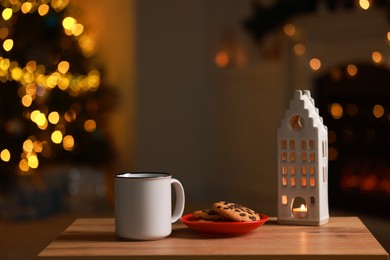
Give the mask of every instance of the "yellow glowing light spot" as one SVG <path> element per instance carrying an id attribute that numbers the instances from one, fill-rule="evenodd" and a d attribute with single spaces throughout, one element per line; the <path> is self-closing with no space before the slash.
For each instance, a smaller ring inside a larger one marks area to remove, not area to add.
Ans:
<path id="1" fill-rule="evenodd" d="M 78 38 L 79 46 L 81 47 L 83 55 L 86 57 L 90 57 L 93 54 L 94 50 L 94 44 L 91 38 L 88 36 L 84 34 Z"/>
<path id="2" fill-rule="evenodd" d="M 46 120 L 47 122 L 45 114 L 41 113 L 39 113 L 35 118 L 35 122 L 38 126 L 42 126 L 41 127 L 46 125 L 47 124 Z"/>
<path id="3" fill-rule="evenodd" d="M 32 7 L 32 3 L 28 2 L 24 2 L 21 7 L 21 11 L 25 14 L 31 11 Z"/>
<path id="4" fill-rule="evenodd" d="M 32 103 L 33 99 L 30 95 L 24 95 L 21 101 L 23 105 L 23 106 L 28 107 L 30 107 Z"/>
<path id="5" fill-rule="evenodd" d="M 78 23 L 74 25 L 71 30 L 73 35 L 77 36 L 81 35 L 84 30 L 84 26 L 81 24 Z"/>
<path id="6" fill-rule="evenodd" d="M 93 71 L 90 71 L 87 78 L 86 79 L 86 83 L 88 87 L 89 90 L 94 91 L 99 87 L 100 81 L 100 73 L 97 71 L 95 70 L 91 70 Z"/>
<path id="7" fill-rule="evenodd" d="M 14 80 L 19 81 L 21 78 L 23 74 L 23 72 L 21 68 L 17 67 L 12 69 L 11 70 L 11 76 Z"/>
<path id="8" fill-rule="evenodd" d="M 293 48 L 294 52 L 297 56 L 301 56 L 306 52 L 306 48 L 304 44 L 300 43 L 296 43 L 298 44 L 295 44 Z"/>
<path id="9" fill-rule="evenodd" d="M 0 158 L 5 162 L 8 162 L 10 160 L 11 156 L 11 155 L 8 149 L 3 149 L 0 154 Z"/>
<path id="10" fill-rule="evenodd" d="M 43 16 L 47 14 L 49 10 L 49 5 L 45 4 L 43 4 L 39 6 L 38 11 L 39 15 Z"/>
<path id="11" fill-rule="evenodd" d="M 283 28 L 284 33 L 288 36 L 290 36 L 290 37 L 295 35 L 296 31 L 296 27 L 292 24 L 286 24 Z"/>
<path id="12" fill-rule="evenodd" d="M 37 125 L 39 129 L 43 130 L 47 130 L 46 129 L 48 126 L 48 122 L 46 119 L 43 124 L 39 125 Z"/>
<path id="13" fill-rule="evenodd" d="M 29 167 L 27 159 L 22 159 L 19 164 L 20 171 L 21 170 L 25 172 L 27 172 L 29 169 Z"/>
<path id="14" fill-rule="evenodd" d="M 38 168 L 39 164 L 39 161 L 37 156 L 34 152 L 34 154 L 30 155 L 27 160 L 28 160 L 28 165 L 29 167 L 34 169 Z"/>
<path id="15" fill-rule="evenodd" d="M 61 61 L 58 65 L 58 71 L 63 74 L 67 73 L 69 69 L 70 65 L 69 62 L 65 61 Z"/>
<path id="16" fill-rule="evenodd" d="M 358 69 L 355 65 L 351 64 L 347 66 L 347 74 L 352 77 L 356 76 L 357 72 L 358 74 Z"/>
<path id="17" fill-rule="evenodd" d="M 338 119 L 342 117 L 343 115 L 343 110 L 342 106 L 338 103 L 332 103 L 330 106 L 330 113 L 334 119 Z"/>
<path id="18" fill-rule="evenodd" d="M 23 146 L 23 150 L 28 153 L 32 151 L 33 149 L 33 144 L 32 140 L 28 139 L 25 142 L 24 140 Z"/>
<path id="19" fill-rule="evenodd" d="M 65 90 L 69 87 L 70 83 L 70 82 L 68 78 L 61 78 L 60 80 L 59 78 L 58 86 L 61 90 Z"/>
<path id="20" fill-rule="evenodd" d="M 381 53 L 377 51 L 373 51 L 375 52 L 372 52 L 372 59 L 374 63 L 379 64 L 383 61 L 383 57 Z"/>
<path id="21" fill-rule="evenodd" d="M 370 8 L 371 4 L 369 0 L 359 0 L 359 4 L 360 8 L 362 8 L 364 10 L 368 10 Z"/>
<path id="22" fill-rule="evenodd" d="M 1 56 L 0 59 L 0 70 L 7 71 L 10 66 L 10 60 L 6 58 L 7 59 L 3 59 Z"/>
<path id="23" fill-rule="evenodd" d="M 66 19 L 65 17 L 62 23 L 63 27 L 67 30 L 71 30 L 74 25 L 76 24 L 76 20 L 74 18 L 70 17 L 66 17 Z"/>
<path id="24" fill-rule="evenodd" d="M 32 73 L 36 70 L 37 66 L 37 65 L 36 61 L 32 60 L 28 62 L 27 61 L 26 67 L 27 71 L 31 73 Z"/>
<path id="25" fill-rule="evenodd" d="M 61 131 L 57 130 L 53 132 L 51 136 L 51 139 L 54 143 L 59 144 L 62 142 L 63 135 L 62 135 Z"/>
<path id="26" fill-rule="evenodd" d="M 373 109 L 373 115 L 377 118 L 379 118 L 383 116 L 384 114 L 384 107 L 381 105 L 378 104 L 374 106 Z"/>
<path id="27" fill-rule="evenodd" d="M 31 83 L 27 85 L 26 88 L 26 93 L 31 96 L 34 96 L 36 93 L 36 85 L 33 83 Z"/>
<path id="28" fill-rule="evenodd" d="M 316 71 L 320 69 L 321 67 L 321 61 L 317 58 L 312 58 L 309 62 L 309 64 L 312 70 Z"/>
<path id="29" fill-rule="evenodd" d="M 390 32 L 387 32 L 387 39 L 390 43 Z"/>
<path id="30" fill-rule="evenodd" d="M 35 111 L 31 112 L 30 117 L 31 121 L 35 122 L 35 120 L 38 115 L 39 113 L 40 115 L 40 111 L 38 110 L 33 110 Z"/>
<path id="31" fill-rule="evenodd" d="M 13 13 L 12 9 L 10 8 L 5 8 L 2 13 L 2 16 L 4 20 L 8 20 L 12 17 Z"/>
<path id="32" fill-rule="evenodd" d="M 8 52 L 9 51 L 13 48 L 14 43 L 12 39 L 7 39 L 3 42 L 3 46 L 4 50 Z"/>
<path id="33" fill-rule="evenodd" d="M 69 4 L 69 0 L 52 0 L 51 2 L 51 6 L 52 6 L 54 10 L 58 12 L 62 10 Z"/>
<path id="34" fill-rule="evenodd" d="M 69 135 L 68 135 L 63 138 L 63 148 L 68 151 L 69 151 L 73 150 L 74 146 L 74 140 L 73 136 Z"/>
<path id="35" fill-rule="evenodd" d="M 96 122 L 94 120 L 90 119 L 86 121 L 85 121 L 84 125 L 84 129 L 88 132 L 92 132 L 96 130 Z"/>
<path id="36" fill-rule="evenodd" d="M 52 112 L 48 115 L 48 119 L 51 124 L 57 124 L 59 121 L 60 117 L 58 112 L 54 111 Z"/>
<path id="37" fill-rule="evenodd" d="M 215 57 L 215 62 L 216 66 L 220 68 L 224 68 L 228 66 L 230 60 L 229 58 L 229 54 L 225 51 L 218 51 Z"/>
<path id="38" fill-rule="evenodd" d="M 33 146 L 33 150 L 38 153 L 42 152 L 43 146 L 40 141 L 34 141 Z"/>

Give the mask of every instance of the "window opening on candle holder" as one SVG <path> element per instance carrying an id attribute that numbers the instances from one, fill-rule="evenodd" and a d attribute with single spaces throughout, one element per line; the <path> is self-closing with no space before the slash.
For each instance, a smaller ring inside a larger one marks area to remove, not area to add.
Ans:
<path id="1" fill-rule="evenodd" d="M 281 145 L 282 149 L 287 149 L 287 140 L 283 139 L 282 141 L 281 139 Z"/>
<path id="2" fill-rule="evenodd" d="M 281 158 L 284 163 L 287 159 L 287 154 L 285 151 L 281 153 Z"/>
<path id="3" fill-rule="evenodd" d="M 282 195 L 281 197 L 281 201 L 282 205 L 287 205 L 288 203 L 288 199 L 287 195 Z"/>
<path id="4" fill-rule="evenodd" d="M 324 166 L 323 169 L 323 181 L 324 183 L 328 181 L 328 168 Z"/>
<path id="5" fill-rule="evenodd" d="M 289 155 L 290 159 L 290 162 L 295 162 L 295 152 L 290 152 L 290 157 Z"/>
<path id="6" fill-rule="evenodd" d="M 290 180 L 290 185 L 293 187 L 297 186 L 296 185 L 295 177 L 291 177 Z"/>
<path id="7" fill-rule="evenodd" d="M 304 122 L 303 118 L 299 115 L 293 115 L 290 120 L 289 123 L 291 128 L 297 131 L 300 131 L 304 126 Z"/>
<path id="8" fill-rule="evenodd" d="M 326 141 L 322 141 L 322 157 L 325 158 L 326 158 L 328 153 L 327 150 L 327 143 Z"/>
<path id="9" fill-rule="evenodd" d="M 310 139 L 309 142 L 309 150 L 313 150 L 314 148 L 314 144 L 315 144 L 314 140 Z"/>
<path id="10" fill-rule="evenodd" d="M 310 178 L 310 187 L 315 187 L 316 183 L 315 182 L 315 178 Z"/>
<path id="11" fill-rule="evenodd" d="M 304 163 L 307 159 L 307 155 L 306 152 L 302 152 L 301 157 L 301 159 Z"/>
<path id="12" fill-rule="evenodd" d="M 295 148 L 295 140 L 291 139 L 289 142 L 289 148 L 292 150 L 296 149 Z"/>
<path id="13" fill-rule="evenodd" d="M 287 186 L 287 178 L 286 177 L 282 177 L 282 184 L 283 186 Z"/>
<path id="14" fill-rule="evenodd" d="M 313 204 L 311 205 L 315 204 L 315 198 L 316 197 L 312 196 L 310 198 L 310 204 Z"/>
<path id="15" fill-rule="evenodd" d="M 302 187 L 306 187 L 307 186 L 307 182 L 306 177 L 302 177 L 301 180 L 301 185 Z"/>
<path id="16" fill-rule="evenodd" d="M 287 173 L 287 167 L 284 165 L 283 164 L 281 171 L 282 171 L 282 175 L 286 175 Z"/>
<path id="17" fill-rule="evenodd" d="M 315 152 L 314 154 L 313 152 L 309 154 L 309 160 L 310 162 L 314 162 L 315 160 Z"/>
<path id="18" fill-rule="evenodd" d="M 290 174 L 294 175 L 296 173 L 295 168 L 295 166 L 290 166 Z"/>
<path id="19" fill-rule="evenodd" d="M 306 140 L 302 140 L 301 142 L 301 146 L 302 150 L 306 150 Z"/>

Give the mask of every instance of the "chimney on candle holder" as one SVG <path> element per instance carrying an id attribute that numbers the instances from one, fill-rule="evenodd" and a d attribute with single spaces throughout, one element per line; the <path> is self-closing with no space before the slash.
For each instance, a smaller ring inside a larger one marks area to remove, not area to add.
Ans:
<path id="1" fill-rule="evenodd" d="M 283 119 L 281 126 L 278 130 L 277 142 L 278 152 L 278 223 L 282 224 L 301 225 L 321 225 L 327 223 L 329 218 L 328 201 L 328 146 L 327 127 L 324 125 L 321 117 L 308 90 L 297 90 Z"/>

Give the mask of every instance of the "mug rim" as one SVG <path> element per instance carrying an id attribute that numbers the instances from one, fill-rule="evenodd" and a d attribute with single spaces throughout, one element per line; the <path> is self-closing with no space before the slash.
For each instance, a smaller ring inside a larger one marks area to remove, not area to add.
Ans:
<path id="1" fill-rule="evenodd" d="M 123 179 L 129 179 L 127 180 L 136 179 L 149 179 L 164 178 L 168 178 L 172 177 L 172 174 L 164 172 L 148 171 L 128 171 L 130 172 L 125 172 L 114 174 L 114 178 Z"/>

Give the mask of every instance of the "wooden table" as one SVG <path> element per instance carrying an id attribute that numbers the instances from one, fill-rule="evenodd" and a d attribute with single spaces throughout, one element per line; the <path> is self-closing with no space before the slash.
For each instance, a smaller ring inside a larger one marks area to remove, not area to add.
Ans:
<path id="1" fill-rule="evenodd" d="M 331 217 L 329 223 L 322 226 L 298 226 L 278 225 L 275 218 L 271 218 L 265 225 L 245 235 L 236 237 L 210 237 L 201 235 L 191 230 L 181 223 L 174 224 L 171 236 L 162 240 L 154 241 L 123 241 L 118 239 L 114 232 L 114 219 L 110 218 L 98 219 L 77 219 L 54 241 L 38 255 L 42 258 L 72 258 L 93 257 L 101 259 L 125 258 L 138 259 L 152 259 L 180 259 L 184 256 L 188 259 L 210 258 L 215 259 L 357 259 L 361 260 L 368 259 L 389 259 L 388 254 L 359 219 L 355 217 Z"/>

